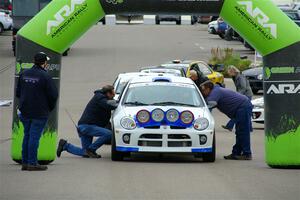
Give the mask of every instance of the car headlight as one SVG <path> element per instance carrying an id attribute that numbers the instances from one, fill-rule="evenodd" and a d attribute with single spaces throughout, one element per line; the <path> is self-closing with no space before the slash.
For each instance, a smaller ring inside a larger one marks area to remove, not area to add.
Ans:
<path id="1" fill-rule="evenodd" d="M 141 110 L 137 113 L 136 117 L 138 122 L 141 123 L 146 123 L 150 121 L 150 115 L 149 111 L 145 110 Z"/>
<path id="2" fill-rule="evenodd" d="M 161 109 L 154 109 L 151 114 L 151 116 L 152 120 L 156 122 L 160 122 L 163 121 L 164 117 L 164 111 Z"/>
<path id="3" fill-rule="evenodd" d="M 123 117 L 120 122 L 121 126 L 125 129 L 130 130 L 132 130 L 136 128 L 136 124 L 134 120 L 135 119 L 133 119 L 130 117 Z"/>
<path id="4" fill-rule="evenodd" d="M 174 109 L 171 109 L 166 112 L 166 117 L 168 121 L 172 123 L 176 122 L 179 118 L 179 113 L 178 111 Z"/>
<path id="5" fill-rule="evenodd" d="M 195 120 L 194 123 L 194 128 L 197 130 L 201 131 L 206 129 L 207 127 L 208 129 L 209 123 L 209 122 L 207 118 L 199 118 Z"/>
<path id="6" fill-rule="evenodd" d="M 263 74 L 259 74 L 257 77 L 258 80 L 263 80 Z"/>
<path id="7" fill-rule="evenodd" d="M 181 121 L 185 124 L 189 124 L 193 122 L 194 118 L 194 116 L 192 112 L 190 111 L 183 111 L 180 115 L 180 117 Z"/>

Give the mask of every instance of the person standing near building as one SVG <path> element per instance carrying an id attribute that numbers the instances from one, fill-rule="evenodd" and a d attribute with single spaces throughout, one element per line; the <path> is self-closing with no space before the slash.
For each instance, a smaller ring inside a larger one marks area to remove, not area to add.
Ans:
<path id="1" fill-rule="evenodd" d="M 47 166 L 43 166 L 38 164 L 37 155 L 39 144 L 40 139 L 47 122 L 50 112 L 55 108 L 58 97 L 58 91 L 56 86 L 50 75 L 46 71 L 47 62 L 50 58 L 44 53 L 39 51 L 34 57 L 34 66 L 30 69 L 26 70 L 21 73 L 17 84 L 16 95 L 19 100 L 19 107 L 20 113 L 19 117 L 24 127 L 24 136 L 22 146 L 22 170 L 35 171 L 42 171 L 47 170 Z"/>
<path id="2" fill-rule="evenodd" d="M 253 95 L 252 90 L 250 86 L 250 84 L 246 77 L 242 74 L 240 72 L 236 67 L 231 65 L 231 66 L 228 67 L 227 71 L 229 76 L 231 76 L 235 85 L 236 89 L 237 92 L 249 98 L 249 100 L 251 100 Z M 232 131 L 233 128 L 235 124 L 235 119 L 230 119 L 230 120 L 226 125 L 222 125 L 222 128 Z"/>

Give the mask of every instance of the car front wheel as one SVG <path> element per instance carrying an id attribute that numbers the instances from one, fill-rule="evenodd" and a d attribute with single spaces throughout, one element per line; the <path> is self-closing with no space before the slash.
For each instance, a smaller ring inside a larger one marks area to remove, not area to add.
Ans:
<path id="1" fill-rule="evenodd" d="M 128 153 L 121 152 L 116 150 L 116 143 L 114 131 L 112 137 L 111 153 L 111 157 L 112 161 L 123 161 L 125 156 L 128 156 Z"/>
<path id="2" fill-rule="evenodd" d="M 216 152 L 215 135 L 214 133 L 213 139 L 212 152 L 208 153 L 203 153 L 202 158 L 204 162 L 215 162 Z"/>

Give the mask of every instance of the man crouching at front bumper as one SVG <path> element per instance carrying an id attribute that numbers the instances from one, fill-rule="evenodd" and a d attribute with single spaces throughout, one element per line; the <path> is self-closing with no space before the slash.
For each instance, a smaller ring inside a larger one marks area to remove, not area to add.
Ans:
<path id="1" fill-rule="evenodd" d="M 82 147 L 77 147 L 63 139 L 60 140 L 57 150 L 57 156 L 60 157 L 62 152 L 66 151 L 74 155 L 89 158 L 101 158 L 101 155 L 97 154 L 96 152 L 102 145 L 111 140 L 112 132 L 111 130 L 105 128 L 109 123 L 111 116 L 111 111 L 117 108 L 117 103 L 113 99 L 115 95 L 114 86 L 107 85 L 100 90 L 95 91 L 94 95 L 87 105 L 78 123 L 77 131 L 80 138 Z M 93 144 L 93 137 L 97 138 Z"/>
<path id="2" fill-rule="evenodd" d="M 212 101 L 217 103 L 217 108 L 222 112 L 232 119 L 236 119 L 236 143 L 233 147 L 232 154 L 228 155 L 223 157 L 226 159 L 233 160 L 252 160 L 252 156 L 250 144 L 250 132 L 252 131 L 251 116 L 253 107 L 249 98 L 245 96 L 231 90 L 215 85 L 212 82 L 208 81 L 201 84 L 201 92 L 206 100 L 208 102 Z"/>

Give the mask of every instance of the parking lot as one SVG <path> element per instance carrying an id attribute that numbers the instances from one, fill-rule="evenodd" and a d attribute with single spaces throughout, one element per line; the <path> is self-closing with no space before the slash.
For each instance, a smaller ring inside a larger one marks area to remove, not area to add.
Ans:
<path id="1" fill-rule="evenodd" d="M 220 127 L 227 122 L 228 118 L 216 110 L 212 111 L 216 122 L 217 150 L 216 163 L 202 163 L 200 159 L 195 159 L 191 156 L 179 155 L 167 155 L 137 154 L 130 160 L 122 162 L 112 162 L 110 158 L 110 146 L 105 146 L 98 152 L 102 154 L 102 159 L 84 159 L 65 154 L 50 165 L 48 171 L 31 173 L 21 171 L 20 166 L 15 164 L 10 157 L 10 147 L 12 107 L 0 107 L 0 199 L 26 199 L 30 200 L 51 199 L 178 199 L 228 199 L 232 200 L 261 199 L 282 199 L 291 200 L 300 198 L 300 175 L 299 170 L 282 170 L 269 168 L 264 161 L 264 126 L 259 124 L 254 124 L 254 131 L 251 137 L 252 141 L 253 161 L 232 161 L 224 160 L 223 156 L 229 154 L 235 138 L 234 134 L 224 130 Z M 122 72 L 137 71 L 141 66 L 157 65 L 173 59 L 194 59 L 208 61 L 212 47 L 233 48 L 236 52 L 253 60 L 254 52 L 247 50 L 239 41 L 229 41 L 222 40 L 217 36 L 207 34 L 207 25 L 185 26 L 159 25 L 130 25 L 108 26 L 96 25 L 72 46 L 68 56 L 63 58 L 60 91 L 59 136 L 73 143 L 80 144 L 74 126 L 65 111 L 69 111 L 75 120 L 79 118 L 94 90 L 105 84 L 112 84 L 118 74 Z M 13 99 L 13 83 L 14 67 L 9 67 L 14 61 L 11 50 L 11 37 L 8 32 L 0 36 L 0 99 Z M 234 90 L 233 83 L 230 79 L 226 79 L 226 86 Z"/>

